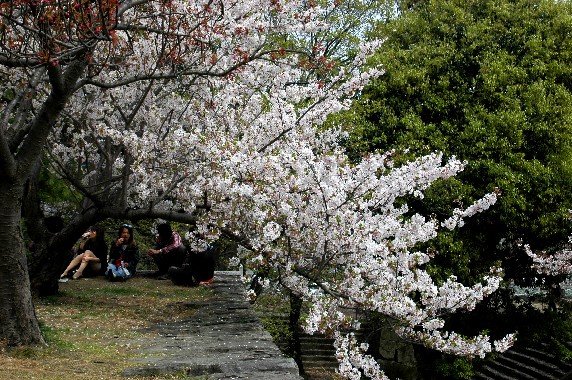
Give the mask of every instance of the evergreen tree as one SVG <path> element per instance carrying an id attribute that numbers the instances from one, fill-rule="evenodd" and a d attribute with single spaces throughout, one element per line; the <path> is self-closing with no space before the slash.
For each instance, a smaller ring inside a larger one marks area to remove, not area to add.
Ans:
<path id="1" fill-rule="evenodd" d="M 502 265 L 507 284 L 556 286 L 563 278 L 539 275 L 531 270 L 531 261 L 522 248 L 522 243 L 530 244 L 533 250 L 551 253 L 565 246 L 570 230 L 570 210 L 572 206 L 572 18 L 571 1 L 533 0 L 430 0 L 401 5 L 399 17 L 380 23 L 374 34 L 387 39 L 370 65 L 381 65 L 386 72 L 363 91 L 350 112 L 329 121 L 346 125 L 351 131 L 346 145 L 351 157 L 357 161 L 367 152 L 396 150 L 395 156 L 404 161 L 431 151 L 439 151 L 467 162 L 461 175 L 434 184 L 420 200 L 406 199 L 412 211 L 431 214 L 440 220 L 450 214 L 453 208 L 468 204 L 476 197 L 497 189 L 501 194 L 495 207 L 469 220 L 461 229 L 441 234 L 427 245 L 437 253 L 429 272 L 442 281 L 454 272 L 465 284 L 474 282 L 493 265 Z M 569 353 L 560 342 L 569 339 L 567 316 L 563 310 L 541 313 L 531 305 L 533 300 L 517 301 L 508 286 L 505 291 L 496 293 L 472 313 L 454 317 L 447 322 L 465 334 L 480 332 L 486 323 L 492 336 L 519 330 L 519 345 L 552 337 L 551 342 L 565 353 Z M 471 373 L 458 359 L 449 358 L 441 365 L 432 364 L 421 370 L 428 372 L 446 369 L 434 377 L 460 376 L 459 372 Z"/>
<path id="2" fill-rule="evenodd" d="M 551 250 L 566 240 L 569 230 L 569 210 L 572 206 L 571 186 L 572 166 L 572 39 L 572 5 L 568 2 L 516 0 L 486 1 L 436 0 L 417 3 L 416 7 L 403 11 L 398 18 L 379 25 L 376 34 L 388 38 L 372 64 L 381 64 L 387 72 L 367 88 L 346 119 L 354 127 L 348 145 L 355 159 L 365 151 L 397 149 L 407 158 L 437 150 L 468 162 L 461 176 L 433 187 L 415 207 L 434 213 L 438 217 L 449 214 L 452 208 L 497 188 L 503 193 L 494 209 L 472 220 L 462 229 L 440 237 L 434 244 L 440 255 L 440 264 L 462 270 L 469 279 L 474 279 L 482 269 L 501 259 L 508 277 L 518 282 L 528 278 L 529 259 L 515 243 L 528 243 L 536 250 Z"/>

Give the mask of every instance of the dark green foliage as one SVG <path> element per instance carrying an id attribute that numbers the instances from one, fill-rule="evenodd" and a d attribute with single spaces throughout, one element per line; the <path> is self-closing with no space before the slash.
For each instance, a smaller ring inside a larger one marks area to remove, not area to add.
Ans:
<path id="1" fill-rule="evenodd" d="M 496 205 L 486 212 L 468 219 L 461 229 L 443 233 L 424 248 L 438 252 L 429 269 L 436 280 L 441 281 L 454 274 L 467 285 L 479 281 L 490 266 L 502 265 L 507 280 L 522 285 L 538 284 L 540 278 L 530 270 L 531 262 L 520 247 L 520 243 L 529 243 L 533 250 L 552 252 L 561 248 L 570 233 L 569 211 L 572 207 L 572 3 L 568 1 L 539 0 L 430 0 L 406 3 L 399 17 L 387 22 L 380 22 L 372 36 L 388 38 L 370 64 L 383 66 L 386 73 L 363 91 L 351 110 L 330 120 L 346 126 L 350 131 L 347 147 L 351 158 L 357 160 L 368 151 L 397 149 L 397 162 L 434 151 L 443 151 L 446 157 L 455 156 L 467 162 L 465 170 L 454 179 L 438 182 L 427 191 L 424 199 L 406 199 L 412 211 L 434 216 L 442 221 L 457 207 L 466 207 L 484 194 L 498 189 L 503 193 Z M 529 344 L 549 343 L 566 358 L 569 354 L 562 342 L 569 340 L 570 324 L 565 313 L 540 311 L 529 302 L 516 301 L 509 289 L 491 297 L 474 312 L 450 317 L 447 327 L 469 335 L 481 333 L 484 326 L 490 326 L 488 333 L 497 338 L 508 332 L 518 331 L 520 341 Z M 438 355 L 442 363 L 432 368 L 439 373 L 434 378 L 464 378 L 470 371 L 466 363 Z M 549 286 L 562 280 L 547 278 L 545 284 Z"/>
<path id="2" fill-rule="evenodd" d="M 59 177 L 46 167 L 42 167 L 38 181 L 39 194 L 41 202 L 59 208 L 62 215 L 65 219 L 69 219 L 66 213 L 75 211 L 73 207 L 77 207 L 74 202 L 78 202 L 82 198 L 81 194 L 69 186 L 66 181 L 60 179 Z"/>
<path id="3" fill-rule="evenodd" d="M 438 362 L 435 368 L 436 375 L 435 379 L 469 379 L 475 374 L 473 368 L 471 360 L 467 358 L 463 358 L 447 356 Z"/>
<path id="4" fill-rule="evenodd" d="M 428 191 L 426 199 L 411 202 L 415 210 L 445 217 L 456 207 L 465 206 L 484 194 L 498 188 L 503 194 L 491 210 L 468 221 L 462 230 L 446 234 L 432 243 L 441 255 L 439 266 L 448 263 L 455 273 L 464 272 L 472 282 L 478 279 L 476 273 L 501 259 L 507 273 L 519 281 L 530 274 L 519 272 L 523 267 L 514 257 L 523 255 L 513 244 L 504 244 L 505 250 L 499 249 L 499 241 L 529 243 L 534 250 L 556 249 L 569 233 L 568 209 L 572 208 L 572 38 L 572 9 L 569 2 L 535 1 L 436 0 L 421 2 L 395 20 L 380 24 L 375 34 L 388 39 L 371 64 L 382 64 L 387 72 L 362 93 L 354 108 L 336 121 L 353 128 L 347 148 L 355 160 L 366 151 L 396 149 L 409 152 L 403 157 L 416 156 L 437 150 L 467 161 L 466 170 L 455 179 L 438 184 Z M 514 262 L 518 270 L 509 269 Z M 528 267 L 527 257 L 521 257 Z"/>

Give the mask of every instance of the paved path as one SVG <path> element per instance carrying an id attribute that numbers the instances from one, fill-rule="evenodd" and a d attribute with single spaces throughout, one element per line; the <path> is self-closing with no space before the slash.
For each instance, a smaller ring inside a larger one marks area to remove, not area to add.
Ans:
<path id="1" fill-rule="evenodd" d="M 240 283 L 239 272 L 216 272 L 214 282 L 210 285 L 216 296 L 207 303 L 188 304 L 189 307 L 198 308 L 192 319 L 165 324 L 155 325 L 149 329 L 158 333 L 158 337 L 144 345 L 140 350 L 143 357 L 136 360 L 136 366 L 123 371 L 123 376 L 178 374 L 187 373 L 190 379 L 196 378 L 213 380 L 222 379 L 302 380 L 294 360 L 284 356 L 273 342 L 270 334 L 266 331 L 246 300 L 244 286 Z"/>

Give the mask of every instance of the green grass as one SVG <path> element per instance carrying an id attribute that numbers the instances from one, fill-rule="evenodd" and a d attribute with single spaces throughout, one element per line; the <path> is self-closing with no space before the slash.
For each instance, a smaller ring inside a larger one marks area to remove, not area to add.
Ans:
<path id="1" fill-rule="evenodd" d="M 139 342 L 153 339 L 155 334 L 146 329 L 154 324 L 191 318 L 197 309 L 189 305 L 208 301 L 213 295 L 210 289 L 202 287 L 191 288 L 174 286 L 171 282 L 135 277 L 124 283 L 111 283 L 100 277 L 69 282 L 60 285 L 60 294 L 35 300 L 35 307 L 41 330 L 47 344 L 43 346 L 22 347 L 10 350 L 0 350 L 0 380 L 25 379 L 69 380 L 114 379 L 127 379 L 119 374 L 122 370 L 134 365 L 133 360 L 140 355 L 137 350 Z M 185 372 L 166 376 L 137 377 L 138 380 L 159 379 L 176 379 L 187 378 Z"/>

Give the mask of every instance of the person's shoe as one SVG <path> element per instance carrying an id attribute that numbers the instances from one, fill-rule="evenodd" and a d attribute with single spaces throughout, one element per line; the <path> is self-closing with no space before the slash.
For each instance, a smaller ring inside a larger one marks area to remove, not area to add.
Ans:
<path id="1" fill-rule="evenodd" d="M 166 280 L 170 279 L 170 276 L 166 273 L 164 274 L 163 274 L 157 277 L 158 280 Z"/>
<path id="2" fill-rule="evenodd" d="M 72 279 L 76 280 L 82 277 L 82 272 L 77 271 L 73 274 Z"/>
<path id="3" fill-rule="evenodd" d="M 200 280 L 199 285 L 204 286 L 208 286 L 214 281 L 214 277 L 213 278 L 203 281 L 201 281 Z"/>
<path id="4" fill-rule="evenodd" d="M 59 277 L 61 278 L 57 281 L 60 283 L 65 283 L 69 281 L 69 279 L 66 275 L 66 277 Z"/>

